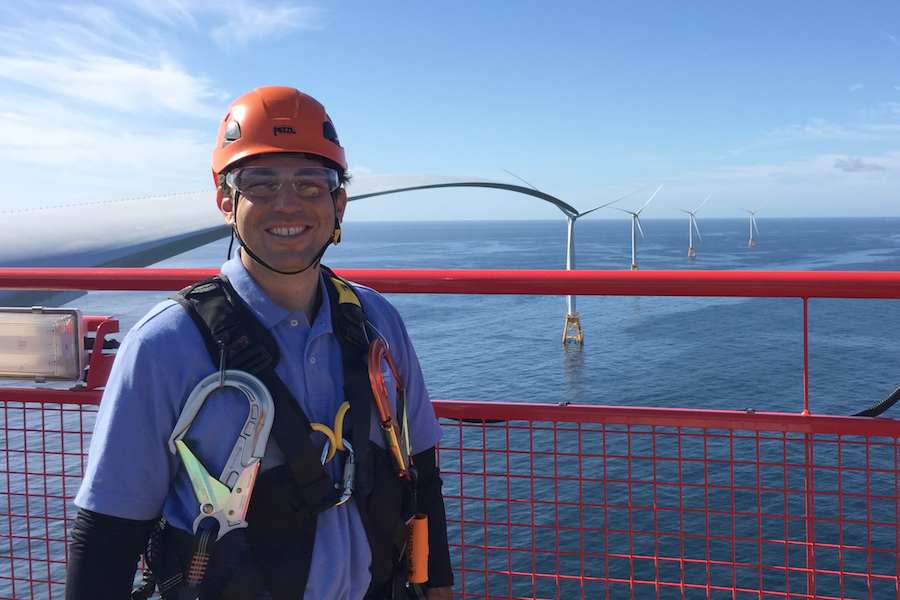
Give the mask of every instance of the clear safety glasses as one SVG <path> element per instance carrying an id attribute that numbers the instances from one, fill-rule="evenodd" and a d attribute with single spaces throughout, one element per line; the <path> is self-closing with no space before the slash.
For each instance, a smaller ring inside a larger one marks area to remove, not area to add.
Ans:
<path id="1" fill-rule="evenodd" d="M 330 196 L 340 185 L 339 177 L 336 170 L 325 167 L 294 168 L 286 167 L 277 168 L 256 166 L 237 168 L 226 175 L 226 183 L 246 197 L 261 199 L 275 198 L 285 182 L 290 182 L 299 197 L 305 199 L 316 199 Z"/>

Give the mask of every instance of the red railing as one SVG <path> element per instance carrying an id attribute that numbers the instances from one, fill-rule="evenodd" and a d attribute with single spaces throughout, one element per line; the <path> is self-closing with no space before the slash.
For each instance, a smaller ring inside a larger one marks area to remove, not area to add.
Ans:
<path id="1" fill-rule="evenodd" d="M 816 415 L 800 414 L 650 408 L 435 401 L 446 434 L 439 450 L 457 583 L 454 591 L 461 598 L 900 598 L 900 444 L 900 423 L 893 420 Z M 71 502 L 80 478 L 99 393 L 95 390 L 37 390 L 29 388 L 0 388 L 0 403 L 5 434 L 3 459 L 5 483 L 0 513 L 0 598 L 63 597 L 66 530 L 75 512 Z M 900 298 L 900 274 L 884 273 L 421 271 L 340 271 L 342 275 L 385 292 L 701 296 Z M 0 270 L 0 288 L 173 290 L 211 274 L 205 270 Z"/>

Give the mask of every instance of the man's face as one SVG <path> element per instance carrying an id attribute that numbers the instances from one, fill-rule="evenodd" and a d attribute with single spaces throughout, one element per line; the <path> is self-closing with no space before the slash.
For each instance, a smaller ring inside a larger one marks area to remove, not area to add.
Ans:
<path id="1" fill-rule="evenodd" d="M 237 223 L 237 231 L 245 244 L 261 259 L 275 269 L 290 272 L 305 268 L 313 262 L 321 248 L 329 242 L 333 233 L 335 217 L 342 220 L 347 200 L 345 191 L 341 188 L 335 201 L 330 193 L 301 195 L 288 180 L 303 175 L 305 169 L 323 167 L 321 163 L 307 158 L 284 155 L 262 155 L 243 162 L 240 168 L 252 169 L 256 176 L 270 177 L 282 185 L 273 196 L 257 197 L 251 193 L 235 195 L 236 201 L 224 197 L 218 204 L 228 226 Z M 242 260 L 251 274 L 261 267 L 243 252 Z"/>

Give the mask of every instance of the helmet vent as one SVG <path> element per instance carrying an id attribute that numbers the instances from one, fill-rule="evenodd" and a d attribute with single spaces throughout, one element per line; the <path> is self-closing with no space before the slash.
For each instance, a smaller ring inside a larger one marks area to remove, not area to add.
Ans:
<path id="1" fill-rule="evenodd" d="M 324 121 L 323 124 L 323 134 L 324 138 L 334 143 L 338 146 L 340 146 L 340 144 L 337 133 L 333 125 L 330 121 Z"/>
<path id="2" fill-rule="evenodd" d="M 232 142 L 237 140 L 241 138 L 241 132 L 239 123 L 236 121 L 232 121 L 227 125 L 224 137 L 226 141 Z"/>

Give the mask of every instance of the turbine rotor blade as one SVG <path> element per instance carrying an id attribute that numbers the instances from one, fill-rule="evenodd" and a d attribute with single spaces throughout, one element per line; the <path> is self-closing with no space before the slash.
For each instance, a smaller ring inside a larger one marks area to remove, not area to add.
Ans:
<path id="1" fill-rule="evenodd" d="M 661 184 L 654 193 L 642 206 L 637 212 L 637 214 L 641 214 L 640 213 L 650 202 L 660 190 L 663 186 Z"/>
<path id="2" fill-rule="evenodd" d="M 582 216 L 599 209 L 608 206 L 633 195 L 645 190 L 651 186 L 646 186 L 646 187 L 621 197 L 614 200 L 580 213 L 577 215 L 578 217 Z"/>
<path id="3" fill-rule="evenodd" d="M 633 218 L 637 224 L 638 229 L 640 232 L 643 239 L 644 235 L 641 226 L 640 222 L 639 217 L 636 213 L 634 216 L 633 214 Z"/>
<path id="4" fill-rule="evenodd" d="M 586 211 L 582 212 L 581 212 L 576 216 L 580 217 L 586 215 L 599 209 L 608 206 L 612 203 L 608 203 L 603 205 L 595 207 Z"/>
<path id="5" fill-rule="evenodd" d="M 697 212 L 705 203 L 711 196 L 711 194 L 704 199 L 704 201 L 692 212 Z"/>
<path id="6" fill-rule="evenodd" d="M 641 189 L 621 197 L 609 203 L 610 204 L 624 199 L 641 192 L 652 186 L 648 185 Z"/>
<path id="7" fill-rule="evenodd" d="M 691 217 L 691 221 L 698 236 L 698 237 L 702 243 L 702 238 L 700 234 L 700 232 L 695 219 L 692 213 Z"/>
<path id="8" fill-rule="evenodd" d="M 540 191 L 540 190 L 522 178 L 507 170 L 501 167 L 501 170 L 511 175 L 517 179 L 518 179 L 534 190 L 536 191 Z"/>

